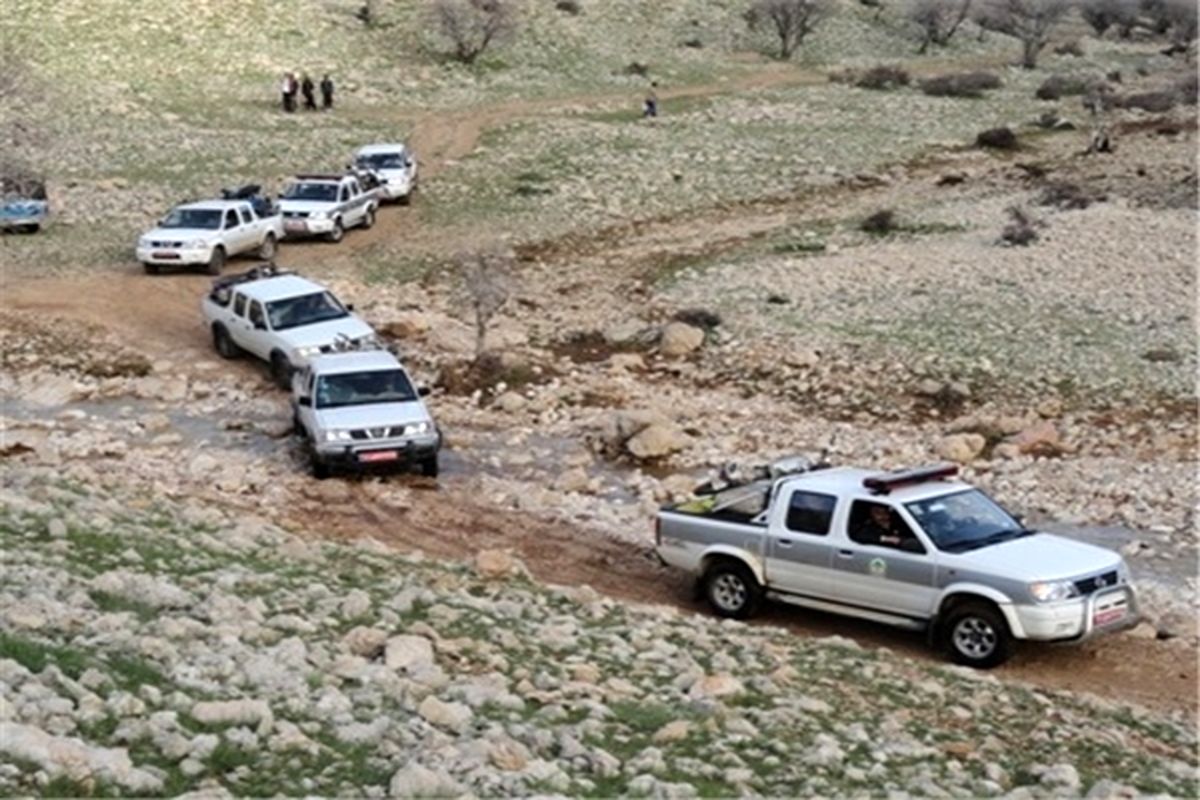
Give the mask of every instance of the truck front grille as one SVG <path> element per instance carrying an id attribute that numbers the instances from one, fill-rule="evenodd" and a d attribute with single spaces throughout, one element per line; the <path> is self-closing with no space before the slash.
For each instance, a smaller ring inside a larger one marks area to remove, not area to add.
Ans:
<path id="1" fill-rule="evenodd" d="M 352 440 L 366 440 L 396 438 L 403 435 L 403 426 L 393 426 L 389 427 L 377 427 L 350 431 Z"/>
<path id="2" fill-rule="evenodd" d="M 1118 585 L 1118 574 L 1115 570 L 1075 581 L 1075 587 L 1081 596 L 1087 596 L 1101 589 L 1112 587 Z"/>
<path id="3" fill-rule="evenodd" d="M 284 211 L 281 215 L 285 218 L 306 218 L 309 216 L 309 212 L 297 211 Z"/>
<path id="4" fill-rule="evenodd" d="M 176 249 L 182 247 L 182 241 L 173 241 L 158 240 L 150 242 L 150 245 L 155 248 L 166 249 Z"/>

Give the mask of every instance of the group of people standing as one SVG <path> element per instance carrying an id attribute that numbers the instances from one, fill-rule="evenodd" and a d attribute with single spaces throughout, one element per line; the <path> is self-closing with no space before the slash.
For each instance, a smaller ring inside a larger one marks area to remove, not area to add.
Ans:
<path id="1" fill-rule="evenodd" d="M 306 72 L 302 73 L 299 81 L 294 73 L 288 71 L 283 77 L 281 84 L 282 103 L 284 112 L 294 112 L 297 108 L 297 94 L 302 95 L 304 102 L 304 109 L 309 110 L 317 110 L 315 92 L 318 87 Z M 321 108 L 325 110 L 332 110 L 334 99 L 334 83 L 327 72 L 319 83 L 321 98 Z"/>

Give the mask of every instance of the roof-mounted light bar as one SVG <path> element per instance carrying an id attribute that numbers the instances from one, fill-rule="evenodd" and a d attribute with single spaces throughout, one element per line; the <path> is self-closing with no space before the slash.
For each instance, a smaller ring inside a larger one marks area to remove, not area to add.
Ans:
<path id="1" fill-rule="evenodd" d="M 863 479 L 863 486 L 874 494 L 886 494 L 899 487 L 946 479 L 958 474 L 958 466 L 951 464 L 939 464 L 930 466 L 888 472 L 870 476 Z"/>

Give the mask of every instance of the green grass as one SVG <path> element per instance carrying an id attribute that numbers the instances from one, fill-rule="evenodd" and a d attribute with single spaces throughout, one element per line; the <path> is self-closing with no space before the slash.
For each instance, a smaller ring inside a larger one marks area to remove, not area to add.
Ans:
<path id="1" fill-rule="evenodd" d="M 119 595 L 98 590 L 91 590 L 89 595 L 100 611 L 106 613 L 130 613 L 136 616 L 139 620 L 144 622 L 155 618 L 158 613 L 156 608 L 148 604 Z"/>
<path id="2" fill-rule="evenodd" d="M 74 648 L 52 644 L 24 637 L 5 631 L 0 631 L 0 659 L 5 658 L 12 659 L 34 673 L 40 673 L 49 665 L 57 666 L 64 674 L 73 679 L 77 679 L 89 665 L 89 657 L 85 652 Z"/>

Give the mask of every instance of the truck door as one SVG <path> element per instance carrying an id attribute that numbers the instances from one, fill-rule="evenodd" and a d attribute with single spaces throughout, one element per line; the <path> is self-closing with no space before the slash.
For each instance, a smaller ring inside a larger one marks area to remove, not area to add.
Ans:
<path id="1" fill-rule="evenodd" d="M 230 308 L 230 313 L 228 330 L 235 343 L 244 349 L 250 350 L 250 343 L 254 332 L 251 324 L 247 317 L 249 302 L 247 297 L 240 292 L 235 292 Z"/>
<path id="2" fill-rule="evenodd" d="M 838 538 L 833 559 L 832 586 L 836 600 L 845 604 L 920 619 L 932 616 L 937 593 L 935 586 L 936 561 L 928 543 L 918 536 L 897 507 L 876 500 L 856 499 L 851 502 L 843 536 Z"/>
<path id="3" fill-rule="evenodd" d="M 780 510 L 776 512 L 769 532 L 766 557 L 767 582 L 772 590 L 818 598 L 828 598 L 830 591 L 830 570 L 833 546 L 829 535 L 837 500 L 835 496 L 797 489 L 788 496 L 779 498 Z"/>
<path id="4" fill-rule="evenodd" d="M 263 359 L 269 359 L 271 348 L 270 337 L 267 326 L 267 320 L 263 305 L 258 300 L 251 300 L 248 307 L 247 316 L 248 325 L 247 329 L 248 341 L 243 347 Z"/>

